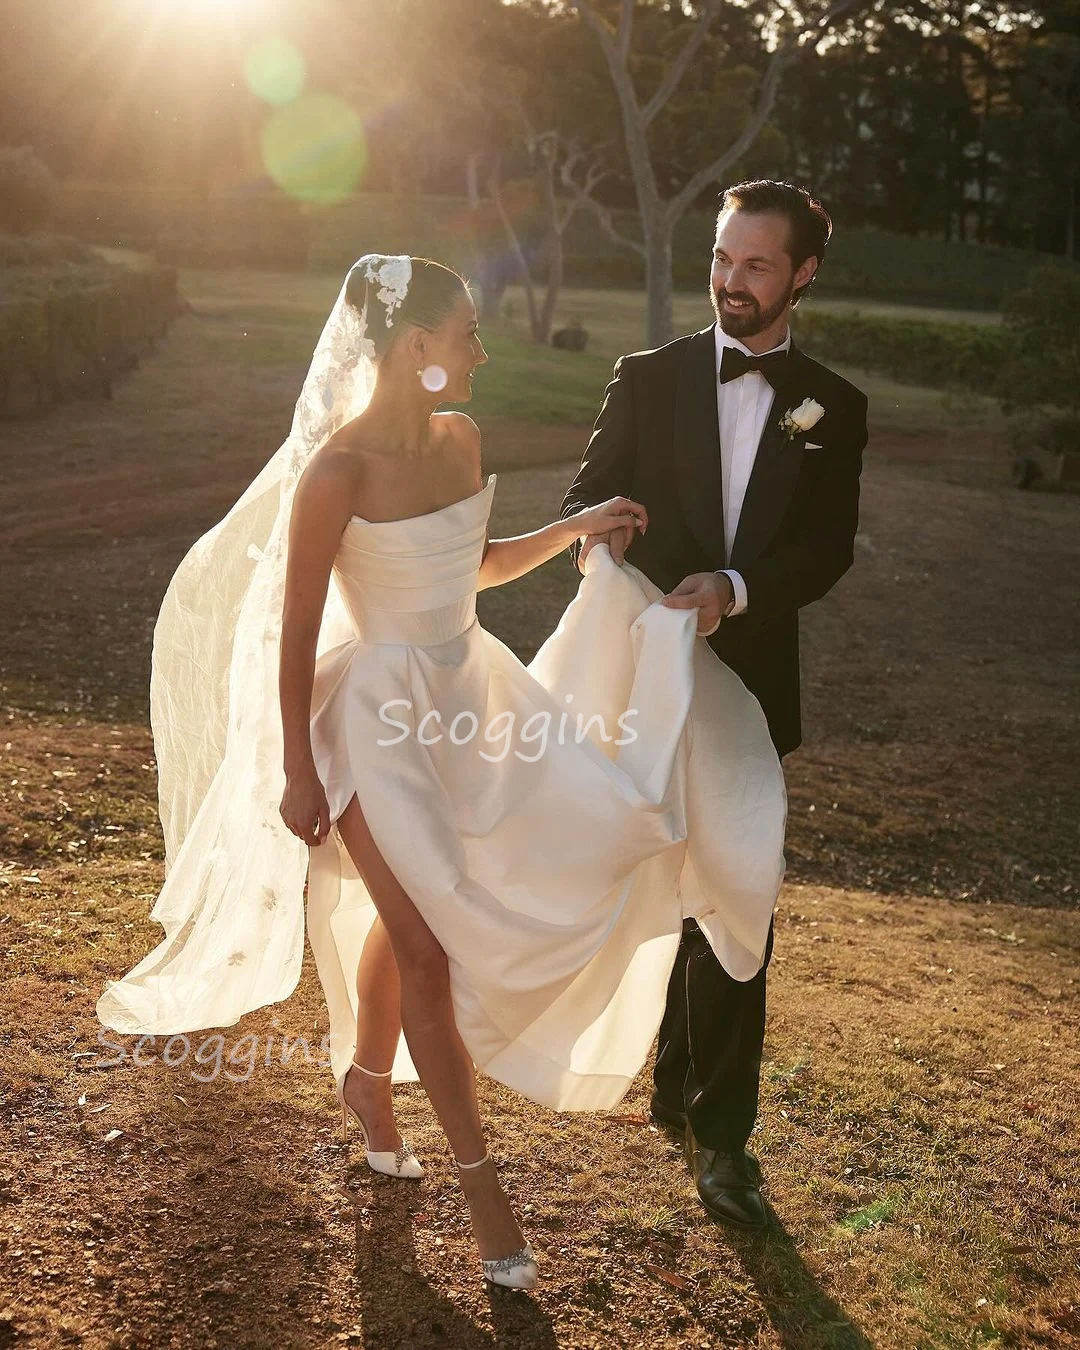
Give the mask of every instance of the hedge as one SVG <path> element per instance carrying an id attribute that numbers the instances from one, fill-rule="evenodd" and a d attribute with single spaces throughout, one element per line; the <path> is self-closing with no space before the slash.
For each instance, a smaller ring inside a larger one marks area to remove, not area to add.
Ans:
<path id="1" fill-rule="evenodd" d="M 57 200 L 57 227 L 91 241 L 156 251 L 161 261 L 194 265 L 241 265 L 340 272 L 365 251 L 397 251 L 434 257 L 469 269 L 479 240 L 485 250 L 505 251 L 505 238 L 490 206 L 473 213 L 464 198 L 362 193 L 330 208 L 302 206 L 278 194 L 261 192 L 197 199 L 169 189 L 145 190 L 89 185 L 65 185 Z M 943 306 L 999 309 L 1010 287 L 1047 257 L 1032 251 L 911 237 L 878 230 L 846 227 L 839 221 L 816 289 L 822 296 L 848 296 Z M 592 212 L 583 209 L 576 214 L 565 239 L 566 281 L 571 285 L 639 287 L 644 283 L 643 259 L 607 239 Z M 685 215 L 675 230 L 674 283 L 681 290 L 700 290 L 708 269 L 714 225 L 713 214 L 702 210 Z M 540 238 L 540 225 L 526 193 L 513 212 L 527 244 Z M 615 224 L 623 233 L 640 239 L 640 223 L 635 211 L 615 211 Z M 1077 264 L 1062 260 L 1062 265 L 1080 271 Z"/>
<path id="2" fill-rule="evenodd" d="M 45 407 L 77 395 L 98 394 L 109 397 L 116 377 L 138 363 L 139 353 L 152 346 L 180 310 L 176 271 L 169 268 L 155 267 L 142 270 L 119 270 L 107 281 L 16 298 L 0 304 L 0 405 L 7 413 Z"/>
<path id="3" fill-rule="evenodd" d="M 20 147 L 0 146 L 0 230 L 22 236 L 28 235 L 45 227 L 52 214 L 57 186 L 56 182 L 46 165 L 31 146 L 25 145 Z"/>
<path id="4" fill-rule="evenodd" d="M 913 320 L 851 314 L 829 314 L 798 308 L 793 312 L 792 327 L 798 343 L 810 354 L 832 363 L 849 364 L 863 370 L 882 374 L 903 382 L 934 388 L 959 386 L 988 395 L 999 395 L 1010 338 L 1002 326 Z"/>
<path id="5" fill-rule="evenodd" d="M 243 266 L 290 270 L 307 270 L 310 259 L 312 220 L 299 205 L 286 198 L 279 197 L 231 199 L 184 205 L 163 224 L 154 247 L 154 257 L 165 264 L 213 267 L 232 267 Z"/>
<path id="6" fill-rule="evenodd" d="M 25 236 L 0 235 L 0 268 L 53 268 L 71 263 L 81 265 L 92 264 L 100 261 L 100 256 L 95 249 L 83 241 L 72 237 L 47 233 L 39 233 Z M 4 273 L 3 281 L 6 285 L 14 274 Z"/>

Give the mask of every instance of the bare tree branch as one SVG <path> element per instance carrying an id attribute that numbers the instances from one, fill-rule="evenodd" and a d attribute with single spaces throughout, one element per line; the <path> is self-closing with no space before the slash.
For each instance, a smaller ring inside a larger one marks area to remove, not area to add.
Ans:
<path id="1" fill-rule="evenodd" d="M 606 60 L 619 105 L 627 151 L 634 168 L 633 175 L 639 206 L 646 215 L 654 212 L 660 205 L 660 196 L 647 137 L 647 128 L 643 119 L 627 61 L 621 54 L 607 26 L 588 0 L 569 0 L 572 6 L 596 36 Z M 628 14 L 632 14 L 633 0 L 623 0 L 620 22 L 620 37 L 624 35 L 629 39 L 629 25 Z"/>
<path id="2" fill-rule="evenodd" d="M 810 26 L 805 31 L 809 33 L 816 30 L 817 36 L 814 41 L 820 40 L 838 19 L 861 7 L 863 0 L 837 0 L 815 24 Z"/>
<path id="3" fill-rule="evenodd" d="M 488 189 L 515 259 L 525 293 L 531 328 L 535 334 L 539 322 L 539 311 L 531 271 L 519 237 L 504 203 L 502 191 L 501 157 L 496 154 L 488 181 Z"/>
<path id="4" fill-rule="evenodd" d="M 648 127 L 677 90 L 691 62 L 701 47 L 706 38 L 713 19 L 719 11 L 722 0 L 706 0 L 693 32 L 679 52 L 660 85 L 642 112 L 643 124 Z"/>
<path id="5" fill-rule="evenodd" d="M 635 0 L 622 0 L 622 4 L 616 37 L 616 45 L 621 63 L 625 66 L 628 60 L 632 30 Z"/>
<path id="6" fill-rule="evenodd" d="M 628 248 L 643 257 L 647 255 L 643 245 L 620 234 L 614 225 L 611 209 L 598 202 L 574 179 L 570 162 L 564 161 L 561 170 L 560 177 L 563 184 L 573 195 L 578 204 L 588 206 L 596 216 L 605 235 L 619 246 Z"/>
<path id="7" fill-rule="evenodd" d="M 669 210 L 676 219 L 686 211 L 709 184 L 716 181 L 751 148 L 773 109 L 783 72 L 795 54 L 798 42 L 790 35 L 773 54 L 763 79 L 755 109 L 737 139 L 709 165 L 697 172 L 667 204 Z"/>
<path id="8" fill-rule="evenodd" d="M 572 7 L 580 14 L 583 20 L 593 33 L 610 64 L 612 58 L 618 60 L 620 53 L 613 42 L 610 30 L 588 0 L 571 0 Z M 624 0 L 624 6 L 620 21 L 620 28 L 626 13 L 627 0 Z"/>
<path id="9" fill-rule="evenodd" d="M 591 199 L 595 189 L 609 174 L 603 166 L 601 157 L 606 146 L 593 147 L 587 154 L 576 142 L 566 147 L 560 178 L 565 185 L 568 174 L 571 180 L 579 163 L 585 160 L 585 181 L 565 205 L 562 214 L 556 217 L 559 233 L 564 233 L 579 208 L 587 198 Z"/>
<path id="10" fill-rule="evenodd" d="M 615 34 L 590 0 L 566 0 L 596 38 L 605 60 L 620 109 L 623 134 L 646 244 L 623 237 L 615 228 L 611 210 L 598 203 L 591 194 L 599 179 L 587 172 L 584 187 L 572 174 L 580 158 L 564 159 L 560 178 L 577 203 L 591 208 L 608 238 L 646 258 L 649 340 L 657 345 L 669 339 L 671 324 L 671 291 L 670 258 L 672 233 L 676 223 L 709 184 L 717 181 L 749 151 L 773 111 L 784 72 L 804 46 L 813 47 L 839 19 L 868 0 L 836 0 L 820 18 L 789 30 L 767 63 L 753 110 L 737 139 L 709 165 L 693 175 L 675 195 L 666 199 L 661 195 L 648 136 L 649 127 L 675 93 L 707 37 L 709 28 L 724 0 L 699 0 L 701 8 L 696 24 L 643 109 L 639 101 L 630 70 L 630 46 L 634 0 L 622 0 Z"/>
<path id="11" fill-rule="evenodd" d="M 500 155 L 496 154 L 488 180 L 489 192 L 514 256 L 525 292 L 530 327 L 534 342 L 549 342 L 556 307 L 564 276 L 563 240 L 566 230 L 580 206 L 586 204 L 601 212 L 590 196 L 596 186 L 606 175 L 601 161 L 604 145 L 584 150 L 576 140 L 568 144 L 556 129 L 536 132 L 525 115 L 525 143 L 533 164 L 534 180 L 542 201 L 547 225 L 545 240 L 548 263 L 547 276 L 541 303 L 528 258 L 504 200 Z M 561 200 L 556 191 L 556 170 L 562 182 L 571 187 L 572 197 Z M 633 242 L 618 240 L 608 220 L 609 236 L 633 248 Z M 579 166 L 583 169 L 584 181 L 579 183 L 573 174 Z"/>
<path id="12" fill-rule="evenodd" d="M 693 175 L 680 191 L 666 203 L 666 208 L 676 220 L 690 207 L 705 188 L 723 177 L 728 169 L 748 152 L 772 113 L 783 75 L 787 67 L 799 54 L 804 45 L 811 46 L 823 36 L 838 18 L 858 7 L 864 0 L 839 0 L 820 19 L 789 34 L 773 54 L 766 69 L 754 111 L 737 139 L 709 165 Z"/>

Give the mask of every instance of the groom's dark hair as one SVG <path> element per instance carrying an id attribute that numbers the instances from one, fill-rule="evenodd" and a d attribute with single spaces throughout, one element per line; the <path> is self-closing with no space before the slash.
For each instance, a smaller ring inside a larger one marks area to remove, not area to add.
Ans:
<path id="1" fill-rule="evenodd" d="M 789 253 L 796 270 L 807 258 L 816 257 L 820 268 L 832 230 L 832 222 L 828 213 L 807 189 L 787 182 L 762 179 L 743 182 L 727 188 L 720 195 L 720 212 L 732 208 L 756 214 L 777 214 L 787 219 L 790 225 Z M 793 291 L 793 304 L 797 304 L 816 278 L 817 272 L 809 282 Z"/>

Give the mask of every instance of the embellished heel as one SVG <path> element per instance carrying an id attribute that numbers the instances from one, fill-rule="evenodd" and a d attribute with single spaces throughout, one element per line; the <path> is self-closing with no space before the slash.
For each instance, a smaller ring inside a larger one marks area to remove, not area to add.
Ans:
<path id="1" fill-rule="evenodd" d="M 342 1141 L 347 1143 L 350 1118 L 355 1121 L 361 1131 L 368 1165 L 374 1170 L 383 1174 L 398 1177 L 417 1179 L 424 1175 L 424 1170 L 409 1143 L 403 1140 L 401 1148 L 395 1152 L 390 1150 L 371 1151 L 370 1146 L 370 1137 L 363 1119 L 346 1101 L 344 1095 L 344 1083 L 353 1066 L 371 1077 L 388 1079 L 393 1071 L 377 1072 L 366 1068 L 354 1059 L 351 1065 L 337 1081 L 337 1094 L 342 1114 Z"/>
<path id="2" fill-rule="evenodd" d="M 487 1282 L 505 1287 L 529 1290 L 536 1286 L 539 1274 L 535 1257 L 530 1245 L 526 1243 L 522 1248 L 506 1257 L 494 1259 L 480 1258 L 484 1277 Z M 453 1158 L 459 1170 L 469 1170 L 479 1167 L 490 1160 L 490 1153 L 486 1151 L 482 1158 L 473 1163 L 462 1163 Z"/>

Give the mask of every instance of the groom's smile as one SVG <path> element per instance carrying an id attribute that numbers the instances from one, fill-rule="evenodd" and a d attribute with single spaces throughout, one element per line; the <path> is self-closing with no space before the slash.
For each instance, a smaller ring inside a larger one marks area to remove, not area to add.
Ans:
<path id="1" fill-rule="evenodd" d="M 795 289 L 805 284 L 816 268 L 817 258 L 808 259 L 797 268 L 792 255 L 791 225 L 782 214 L 764 211 L 754 212 L 731 207 L 718 216 L 709 292 L 720 330 L 746 343 L 752 350 L 767 351 L 783 340 Z"/>
<path id="2" fill-rule="evenodd" d="M 752 297 L 737 298 L 722 290 L 719 297 L 721 308 L 741 315 L 752 311 L 759 315 L 761 311 Z"/>

